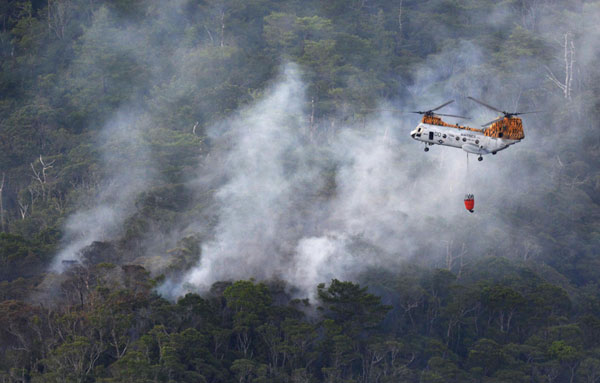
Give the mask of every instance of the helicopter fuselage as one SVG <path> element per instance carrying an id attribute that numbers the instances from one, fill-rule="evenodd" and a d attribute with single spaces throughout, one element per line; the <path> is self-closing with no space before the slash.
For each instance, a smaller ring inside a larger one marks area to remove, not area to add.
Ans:
<path id="1" fill-rule="evenodd" d="M 485 155 L 490 153 L 494 154 L 520 141 L 513 139 L 494 137 L 488 136 L 482 130 L 456 126 L 445 126 L 421 122 L 410 134 L 413 139 L 423 142 L 427 145 L 441 145 L 460 148 L 469 153 L 480 155 Z"/>

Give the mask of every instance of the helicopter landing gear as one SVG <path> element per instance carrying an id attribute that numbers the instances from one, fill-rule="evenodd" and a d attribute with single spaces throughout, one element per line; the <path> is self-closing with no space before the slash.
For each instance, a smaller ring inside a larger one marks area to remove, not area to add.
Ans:
<path id="1" fill-rule="evenodd" d="M 478 158 L 478 161 L 482 161 L 483 159 L 484 158 L 480 155 Z"/>
<path id="2" fill-rule="evenodd" d="M 498 153 L 494 151 L 493 153 L 492 151 L 492 155 L 496 155 Z"/>
<path id="3" fill-rule="evenodd" d="M 424 149 L 425 152 L 428 152 L 429 150 L 428 146 L 427 148 L 426 146 Z"/>

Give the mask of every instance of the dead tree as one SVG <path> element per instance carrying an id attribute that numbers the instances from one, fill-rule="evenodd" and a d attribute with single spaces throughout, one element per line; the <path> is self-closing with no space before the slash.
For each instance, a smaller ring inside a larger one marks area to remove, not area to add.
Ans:
<path id="1" fill-rule="evenodd" d="M 221 27 L 220 34 L 220 47 L 222 48 L 224 47 L 225 29 L 225 10 L 223 9 L 220 14 Z"/>
<path id="2" fill-rule="evenodd" d="M 19 206 L 19 210 L 22 221 L 23 220 L 26 218 L 28 212 L 29 204 L 24 203 L 20 198 L 17 201 L 17 202 Z"/>
<path id="3" fill-rule="evenodd" d="M 546 77 L 550 80 L 563 92 L 564 98 L 570 101 L 572 97 L 573 66 L 575 59 L 575 49 L 573 40 L 570 32 L 564 33 L 564 41 L 563 46 L 564 52 L 564 56 L 565 78 L 564 83 L 557 79 L 549 67 L 545 67 L 548 73 Z"/>
<path id="4" fill-rule="evenodd" d="M 37 189 L 30 186 L 29 185 L 28 190 L 30 195 L 30 199 L 31 203 L 29 206 L 31 207 L 31 212 L 35 211 L 34 210 L 35 203 L 39 197 L 40 195 L 39 191 Z"/>
<path id="5" fill-rule="evenodd" d="M 535 239 L 536 238 L 527 237 L 522 240 L 523 241 L 523 245 L 521 257 L 524 262 L 526 262 L 538 254 L 542 251 L 542 249 Z"/>
<path id="6" fill-rule="evenodd" d="M 402 39 L 403 33 L 403 23 L 402 19 L 403 7 L 403 0 L 400 0 L 399 3 L 398 22 L 398 35 L 400 39 Z"/>
<path id="7" fill-rule="evenodd" d="M 554 171 L 553 170 L 553 175 L 556 182 L 556 187 L 559 191 L 560 190 L 562 183 L 563 175 L 563 171 L 565 167 L 565 166 L 558 155 L 556 157 L 557 162 L 552 166 Z"/>
<path id="8" fill-rule="evenodd" d="M 211 32 L 210 31 L 206 26 L 207 25 L 203 25 L 205 30 L 207 33 L 210 39 L 213 46 L 214 46 L 214 39 Z"/>
<path id="9" fill-rule="evenodd" d="M 459 261 L 457 276 L 457 279 L 460 279 L 463 269 L 465 265 L 464 261 L 464 257 L 467 253 L 465 243 L 463 242 L 461 250 L 459 254 L 455 255 L 452 250 L 453 241 L 448 241 L 446 248 L 446 269 L 451 272 L 457 260 Z"/>
<path id="10" fill-rule="evenodd" d="M 315 103 L 314 96 L 311 100 L 311 113 L 309 123 L 310 123 L 309 130 L 309 134 L 311 141 L 312 141 L 314 137 L 314 133 L 315 113 Z"/>
<path id="11" fill-rule="evenodd" d="M 2 173 L 2 179 L 0 183 L 0 230 L 1 232 L 5 232 L 5 215 L 3 203 L 3 191 L 5 184 L 5 173 Z"/>
<path id="12" fill-rule="evenodd" d="M 71 11 L 72 4 L 67 0 L 47 0 L 47 20 L 49 32 L 53 32 L 59 40 L 63 40 L 65 36 L 66 29 L 69 22 Z"/>
<path id="13" fill-rule="evenodd" d="M 33 178 L 39 182 L 42 193 L 42 197 L 44 200 L 48 198 L 47 191 L 47 180 L 48 182 L 46 171 L 52 168 L 55 161 L 54 159 L 52 162 L 46 164 L 43 159 L 41 154 L 39 158 L 39 162 L 41 165 L 41 169 L 37 170 L 33 162 L 30 164 L 34 174 Z"/>
<path id="14" fill-rule="evenodd" d="M 516 14 L 521 13 L 521 24 L 525 29 L 536 32 L 538 28 L 538 22 L 540 18 L 543 13 L 543 10 L 546 5 L 546 0 L 530 0 L 513 9 L 513 13 Z"/>

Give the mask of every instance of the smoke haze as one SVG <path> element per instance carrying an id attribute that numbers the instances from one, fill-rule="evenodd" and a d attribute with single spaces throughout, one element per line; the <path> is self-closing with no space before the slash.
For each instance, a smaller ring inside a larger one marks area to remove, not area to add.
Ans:
<path id="1" fill-rule="evenodd" d="M 104 241 L 112 239 L 121 234 L 121 230 L 124 220 L 133 213 L 135 200 L 139 193 L 149 187 L 150 180 L 157 175 L 150 166 L 148 152 L 140 135 L 139 123 L 134 120 L 135 112 L 119 114 L 105 126 L 100 137 L 100 147 L 104 148 L 101 158 L 103 167 L 108 170 L 109 175 L 108 179 L 103 180 L 98 195 L 94 196 L 95 205 L 90 209 L 79 211 L 69 217 L 65 225 L 65 236 L 63 249 L 57 254 L 52 267 L 56 272 L 62 270 L 62 261 L 81 261 L 81 250 L 96 241 Z"/>
<path id="2" fill-rule="evenodd" d="M 191 205 L 200 204 L 211 194 L 209 210 L 215 217 L 215 224 L 206 223 L 206 216 L 191 218 L 162 236 L 168 242 L 146 254 L 153 257 L 186 236 L 201 233 L 200 255 L 196 265 L 182 274 L 172 275 L 159 290 L 166 296 L 177 297 L 188 291 L 206 291 L 215 281 L 253 278 L 282 279 L 299 290 L 298 296 L 314 296 L 315 285 L 333 278 L 351 279 L 370 267 L 393 269 L 410 259 L 425 264 L 441 266 L 445 255 L 463 248 L 471 255 L 496 254 L 501 247 L 519 255 L 542 250 L 545 241 L 527 230 L 527 222 L 515 222 L 515 215 L 524 206 L 539 206 L 543 195 L 556 186 L 557 155 L 566 150 L 547 135 L 556 133 L 560 128 L 545 115 L 524 117 L 525 140 L 494 156 L 487 156 L 479 163 L 459 150 L 434 145 L 428 154 L 407 135 L 420 120 L 417 115 L 376 112 L 357 122 L 340 115 L 333 123 L 321 120 L 311 132 L 308 87 L 305 70 L 300 64 L 283 64 L 277 77 L 252 103 L 205 127 L 211 150 L 201 156 L 185 184 L 195 197 Z M 153 110 L 120 111 L 106 126 L 101 138 L 104 143 L 103 166 L 109 170 L 94 207 L 77 212 L 66 221 L 64 246 L 55 259 L 54 270 L 59 270 L 61 260 L 78 259 L 81 250 L 93 242 L 118 238 L 125 220 L 134 212 L 138 194 L 158 182 L 151 155 L 141 136 L 168 119 L 156 116 L 175 98 L 194 97 L 192 83 L 210 80 L 210 64 L 200 49 L 184 41 L 174 45 L 170 57 L 154 57 L 137 46 L 146 31 L 143 23 L 133 27 L 130 37 L 122 37 L 135 60 L 150 60 L 150 80 L 156 83 L 156 92 L 148 98 Z M 560 61 L 552 57 L 546 69 L 529 59 L 501 64 L 515 68 L 510 79 L 494 72 L 484 48 L 473 41 L 456 40 L 426 60 L 413 75 L 411 85 L 397 92 L 404 96 L 389 103 L 381 101 L 382 108 L 399 107 L 403 110 L 426 110 L 453 98 L 458 101 L 442 111 L 470 115 L 474 126 L 496 118 L 496 114 L 466 99 L 472 95 L 508 111 L 539 109 L 550 111 L 564 106 L 565 101 L 547 78 L 550 68 L 560 68 Z M 591 33 L 578 40 L 578 62 L 580 74 L 591 73 L 599 52 L 596 28 L 589 27 Z M 556 32 L 533 15 L 523 23 L 545 31 L 549 45 L 576 21 L 569 21 Z M 515 19 L 509 8 L 499 8 L 488 16 L 490 28 L 502 28 Z M 589 126 L 570 128 L 567 147 L 579 145 L 588 138 Z M 169 11 L 157 5 L 156 12 L 165 23 L 176 22 L 181 13 L 180 4 Z M 476 194 L 476 214 L 467 214 L 461 201 L 465 193 Z M 172 88 L 162 87 L 163 70 L 178 80 Z M 582 24 L 591 25 L 599 10 L 591 6 Z M 209 108 L 213 100 L 198 100 L 199 108 Z M 572 104 L 588 112 L 590 107 L 577 100 Z M 545 96 L 533 95 L 533 89 L 547 89 Z M 557 43 L 554 50 L 559 57 L 562 47 Z"/>

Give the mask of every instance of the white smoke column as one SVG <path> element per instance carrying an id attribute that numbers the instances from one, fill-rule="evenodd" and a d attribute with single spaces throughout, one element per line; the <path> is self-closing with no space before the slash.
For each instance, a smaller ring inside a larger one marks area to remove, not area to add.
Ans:
<path id="1" fill-rule="evenodd" d="M 124 111 L 107 123 L 100 136 L 102 151 L 102 167 L 108 176 L 100 185 L 100 189 L 94 200 L 94 206 L 89 209 L 77 212 L 68 218 L 65 227 L 65 237 L 61 251 L 56 256 L 52 266 L 52 270 L 61 272 L 62 268 L 62 261 L 67 260 L 81 261 L 81 250 L 94 242 L 112 239 L 119 233 L 125 219 L 133 213 L 135 199 L 147 186 L 154 173 L 149 165 L 149 156 L 140 131 L 139 122 L 133 118 L 140 112 L 130 111 Z"/>
<path id="2" fill-rule="evenodd" d="M 328 231 L 324 235 L 301 239 L 296 249 L 295 259 L 284 278 L 314 299 L 314 287 L 319 283 L 328 281 L 334 278 L 343 279 L 352 278 L 367 267 L 381 264 L 385 262 L 392 267 L 394 262 L 386 255 L 395 250 L 392 244 L 397 244 L 402 237 L 398 235 L 404 225 L 402 209 L 407 207 L 407 197 L 406 188 L 411 186 L 407 179 L 408 169 L 399 166 L 402 151 L 390 144 L 383 133 L 388 126 L 384 119 L 371 122 L 362 132 L 348 127 L 337 136 L 332 144 L 334 157 L 330 159 L 340 164 L 336 177 L 336 194 L 330 203 L 327 221 Z M 364 253 L 356 250 L 355 241 L 370 244 L 376 251 Z"/>
<path id="3" fill-rule="evenodd" d="M 465 217 L 462 202 L 465 153 L 457 151 L 449 153 L 442 152 L 425 154 L 416 142 L 389 140 L 383 132 L 393 130 L 397 122 L 389 116 L 379 116 L 362 129 L 346 128 L 336 137 L 332 147 L 335 161 L 339 164 L 336 180 L 337 190 L 328 207 L 327 231 L 321 235 L 301 239 L 298 243 L 293 261 L 283 277 L 312 299 L 315 295 L 315 288 L 318 283 L 327 282 L 333 278 L 344 279 L 354 279 L 361 273 L 371 267 L 393 270 L 410 257 L 419 255 L 423 246 L 442 247 L 451 239 L 465 218 L 478 221 L 477 217 Z M 446 221 L 456 222 L 455 227 L 450 231 L 444 230 Z M 436 256 L 434 252 L 423 255 L 430 260 Z"/>
<path id="4" fill-rule="evenodd" d="M 314 298 L 315 286 L 332 278 L 352 279 L 369 267 L 395 267 L 411 256 L 421 255 L 424 246 L 440 251 L 464 225 L 465 214 L 462 202 L 466 152 L 444 148 L 424 155 L 421 146 L 407 137 L 412 126 L 398 126 L 398 120 L 389 115 L 383 115 L 369 121 L 365 127 L 344 126 L 329 142 L 311 143 L 305 140 L 306 119 L 303 113 L 305 101 L 303 86 L 296 67 L 290 64 L 285 70 L 283 78 L 260 102 L 218 128 L 228 130 L 210 154 L 219 160 L 205 167 L 198 183 L 201 188 L 204 179 L 226 178 L 215 194 L 218 220 L 213 240 L 203 243 L 200 263 L 185 276 L 178 287 L 173 288 L 174 281 L 167 282 L 160 290 L 167 295 L 178 296 L 188 289 L 207 290 L 215 281 L 253 278 L 266 279 L 274 277 L 281 278 L 301 290 L 300 294 Z M 336 165 L 335 194 L 322 204 L 307 196 L 323 185 L 322 175 L 326 167 Z M 401 129 L 399 141 L 388 138 L 385 133 Z M 469 216 L 470 223 L 481 221 L 479 217 Z M 298 214 L 298 209 L 306 211 L 306 215 Z"/>
<path id="5" fill-rule="evenodd" d="M 307 296 L 313 300 L 315 296 L 315 288 L 318 283 L 329 281 L 333 278 L 342 278 L 341 269 L 348 264 L 344 261 L 348 260 L 348 251 L 345 249 L 348 242 L 347 236 L 343 234 L 330 234 L 326 236 L 305 238 L 300 240 L 296 249 L 295 260 L 284 275 L 286 281 L 295 287 L 299 288 L 303 297 Z"/>
<path id="6" fill-rule="evenodd" d="M 201 259 L 198 265 L 184 278 L 184 282 L 203 289 L 220 280 L 251 277 L 268 278 L 279 274 L 286 261 L 280 254 L 285 252 L 286 245 L 296 234 L 292 228 L 297 214 L 294 207 L 295 200 L 309 186 L 316 187 L 315 173 L 306 162 L 308 158 L 302 147 L 303 131 L 306 127 L 306 121 L 303 116 L 304 98 L 304 88 L 298 68 L 294 65 L 287 65 L 284 71 L 282 81 L 269 91 L 264 99 L 228 122 L 228 137 L 230 141 L 230 147 L 224 157 L 221 168 L 216 169 L 216 173 L 226 177 L 228 181 L 216 191 L 219 221 L 214 239 L 203 244 Z"/>
<path id="7" fill-rule="evenodd" d="M 213 178 L 220 173 L 228 180 L 216 192 L 219 220 L 213 241 L 204 243 L 200 264 L 185 277 L 185 282 L 204 289 L 217 280 L 278 277 L 301 289 L 303 294 L 313 297 L 316 284 L 335 278 L 351 279 L 372 266 L 392 270 L 408 258 L 414 258 L 426 265 L 445 267 L 444 256 L 450 247 L 461 248 L 464 244 L 469 256 L 516 253 L 522 250 L 526 232 L 515 232 L 514 206 L 536 205 L 544 190 L 551 188 L 550 165 L 535 159 L 555 156 L 555 142 L 548 144 L 541 140 L 545 116 L 525 116 L 524 121 L 527 139 L 481 162 L 471 155 L 469 190 L 465 184 L 467 154 L 461 150 L 436 146 L 425 155 L 423 146 L 407 137 L 421 117 L 377 116 L 366 121 L 365 127 L 347 126 L 337 121 L 338 130 L 328 142 L 309 144 L 303 139 L 301 118 L 289 118 L 301 114 L 305 99 L 301 91 L 291 92 L 289 88 L 302 89 L 299 78 L 289 75 L 297 70 L 288 68 L 282 81 L 259 103 L 230 121 L 230 147 L 219 147 L 211 154 L 222 158 L 223 167 L 210 170 Z M 458 101 L 440 112 L 462 114 L 467 112 L 475 120 L 466 123 L 473 126 L 492 120 L 496 114 L 468 100 L 464 96 L 475 96 L 504 109 L 529 110 L 533 101 L 526 92 L 543 89 L 546 73 L 541 66 L 534 72 L 516 67 L 508 74 L 490 72 L 489 55 L 474 42 L 458 41 L 453 45 L 429 57 L 414 75 L 414 84 L 407 91 L 412 97 L 400 103 L 403 110 L 425 110 L 453 98 Z M 320 176 L 331 165 L 335 166 L 335 194 L 322 203 L 296 196 L 309 184 L 318 185 L 323 182 Z M 476 214 L 466 213 L 462 199 L 465 192 L 476 194 Z M 596 41 L 584 39 L 585 63 L 597 55 Z M 496 27 L 514 22 L 499 8 Z M 524 59 L 516 64 L 531 68 L 535 63 Z M 286 170 L 291 161 L 300 168 L 291 173 Z M 300 217 L 295 210 L 297 206 L 308 213 Z M 531 109 L 552 109 L 546 100 L 543 107 Z M 302 221 L 295 233 L 293 224 Z M 316 152 L 316 163 L 309 162 Z"/>

